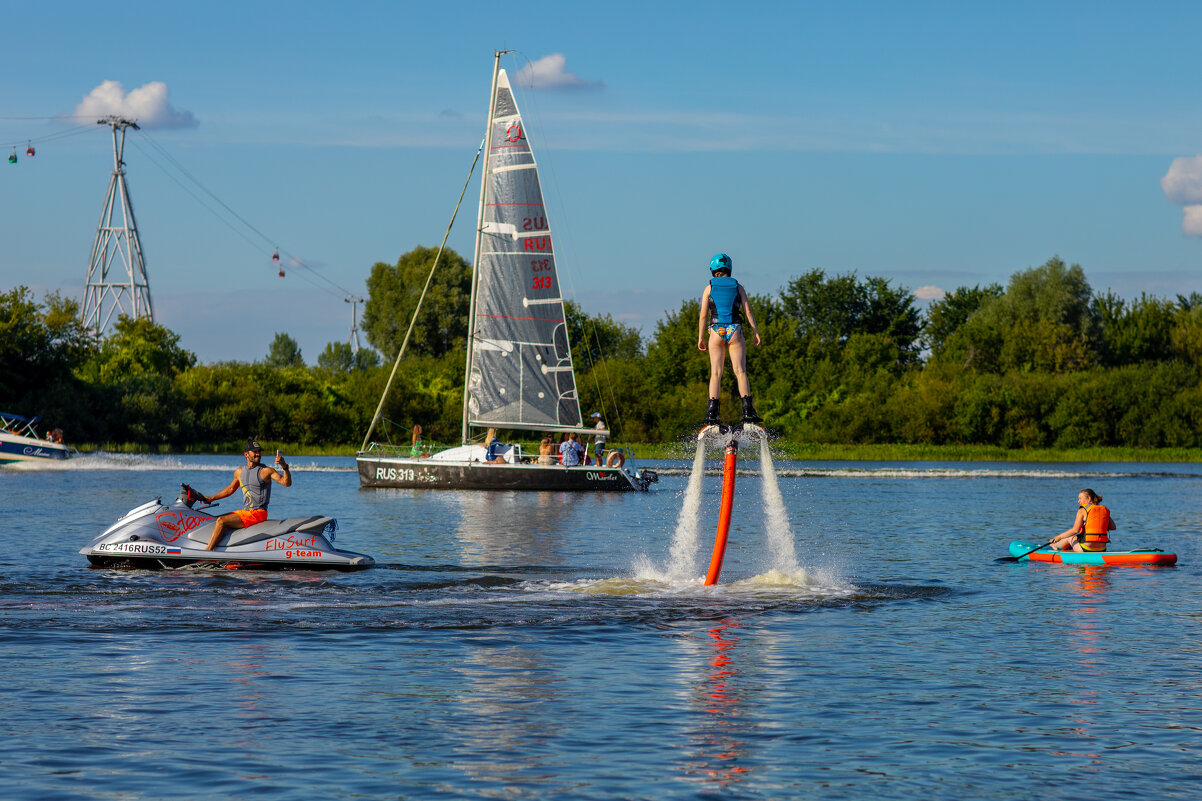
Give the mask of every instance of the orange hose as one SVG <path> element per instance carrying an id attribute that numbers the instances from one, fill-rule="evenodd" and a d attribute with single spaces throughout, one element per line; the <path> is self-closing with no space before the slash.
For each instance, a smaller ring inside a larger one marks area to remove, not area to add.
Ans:
<path id="1" fill-rule="evenodd" d="M 734 493 L 738 444 L 737 440 L 731 440 L 726 447 L 723 474 L 723 485 L 719 519 L 713 551 L 705 585 L 710 586 L 717 582 L 722 566 L 732 512 Z"/>

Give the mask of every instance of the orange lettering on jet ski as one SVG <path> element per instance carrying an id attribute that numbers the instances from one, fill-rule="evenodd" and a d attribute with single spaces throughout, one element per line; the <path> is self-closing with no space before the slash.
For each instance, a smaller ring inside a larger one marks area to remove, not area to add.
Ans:
<path id="1" fill-rule="evenodd" d="M 183 534 L 211 521 L 209 517 L 187 515 L 182 512 L 163 512 L 156 515 L 156 522 L 159 529 L 160 537 L 163 541 L 168 543 L 173 542 Z"/>
<path id="2" fill-rule="evenodd" d="M 315 543 L 316 535 L 305 538 L 299 538 L 290 535 L 286 537 L 267 540 L 265 550 L 289 550 L 285 558 L 292 558 L 293 554 L 319 556 L 319 552 L 306 550 L 302 551 L 287 549 L 307 549 L 316 547 Z"/>

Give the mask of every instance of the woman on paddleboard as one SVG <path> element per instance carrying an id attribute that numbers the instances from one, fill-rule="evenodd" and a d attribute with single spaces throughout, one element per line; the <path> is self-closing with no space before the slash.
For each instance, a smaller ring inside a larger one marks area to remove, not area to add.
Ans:
<path id="1" fill-rule="evenodd" d="M 1109 509 L 1101 504 L 1102 496 L 1087 488 L 1081 491 L 1078 496 L 1079 507 L 1072 528 L 1051 539 L 1050 546 L 1057 550 L 1072 550 L 1078 552 L 1104 552 L 1109 541 L 1108 532 L 1115 529 L 1116 525 L 1110 516 Z"/>
<path id="2" fill-rule="evenodd" d="M 701 297 L 699 324 L 698 347 L 700 351 L 709 351 L 711 374 L 709 384 L 709 402 L 703 425 L 716 425 L 719 421 L 721 381 L 728 351 L 742 402 L 744 422 L 759 423 L 763 420 L 754 410 L 749 382 L 746 372 L 746 343 L 742 329 L 741 317 L 754 335 L 754 344 L 759 347 L 761 340 L 744 287 L 731 277 L 733 261 L 726 253 L 718 253 L 711 259 L 710 266 L 712 277 Z"/>

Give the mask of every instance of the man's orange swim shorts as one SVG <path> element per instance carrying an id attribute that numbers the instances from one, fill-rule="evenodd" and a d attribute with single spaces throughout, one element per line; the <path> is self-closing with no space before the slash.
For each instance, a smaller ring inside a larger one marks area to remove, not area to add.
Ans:
<path id="1" fill-rule="evenodd" d="M 259 509 L 251 510 L 239 509 L 232 512 L 240 518 L 244 528 L 266 521 L 269 514 L 266 509 Z"/>

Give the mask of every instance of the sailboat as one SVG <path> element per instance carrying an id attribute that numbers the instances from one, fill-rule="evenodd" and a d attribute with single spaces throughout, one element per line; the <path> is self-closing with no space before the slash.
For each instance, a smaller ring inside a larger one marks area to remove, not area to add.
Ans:
<path id="1" fill-rule="evenodd" d="M 496 53 L 486 133 L 469 315 L 461 444 L 422 459 L 406 456 L 395 447 L 365 442 L 356 459 L 362 487 L 474 489 L 618 491 L 644 490 L 659 477 L 652 470 L 637 470 L 620 459 L 611 464 L 582 465 L 540 464 L 537 454 L 526 455 L 518 444 L 503 445 L 497 452 L 503 461 L 486 461 L 486 446 L 471 442 L 470 429 L 492 428 L 556 434 L 576 431 L 581 439 L 601 432 L 583 426 L 550 227 L 544 205 L 537 164 L 505 70 L 500 67 L 500 52 Z"/>

